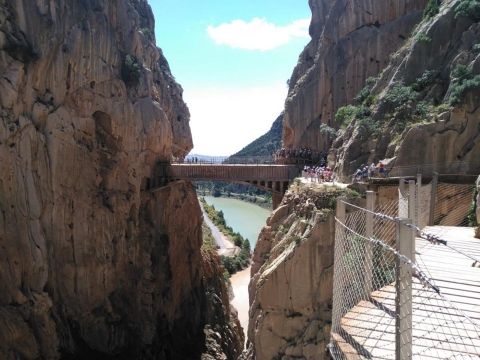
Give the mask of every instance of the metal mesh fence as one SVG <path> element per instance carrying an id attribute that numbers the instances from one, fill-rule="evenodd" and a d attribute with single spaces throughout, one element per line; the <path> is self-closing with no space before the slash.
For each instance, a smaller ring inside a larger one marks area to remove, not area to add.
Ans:
<path id="1" fill-rule="evenodd" d="M 432 183 L 421 186 L 420 193 L 420 198 L 418 202 L 419 207 L 416 207 L 417 211 L 417 215 L 418 227 L 421 229 L 425 228 L 429 224 L 430 210 L 431 199 L 432 191 Z"/>
<path id="2" fill-rule="evenodd" d="M 332 332 L 332 344 L 331 351 L 335 359 L 341 359 L 346 358 L 353 354 L 362 355 L 369 359 L 369 351 L 363 345 L 361 339 L 371 339 L 371 329 L 364 324 L 388 323 L 392 321 L 391 314 L 395 312 L 395 306 L 391 307 L 380 313 L 376 312 L 371 314 L 367 311 L 376 308 L 371 298 L 372 291 L 378 293 L 378 296 L 394 300 L 394 293 L 385 288 L 394 282 L 395 266 L 395 259 L 379 245 L 372 244 L 365 236 L 365 212 L 357 211 L 346 216 L 345 225 L 337 223 L 335 245 L 335 266 Z"/>
<path id="3" fill-rule="evenodd" d="M 387 219 L 375 217 L 373 221 L 373 235 L 375 239 L 379 239 L 391 246 L 395 248 L 395 223 Z M 397 217 L 403 204 L 401 205 L 399 201 L 394 200 L 390 202 L 375 206 L 375 212 L 384 214 L 391 217 Z M 407 210 L 408 208 L 408 201 L 407 203 Z"/>
<path id="4" fill-rule="evenodd" d="M 439 183 L 437 187 L 434 222 L 435 225 L 452 226 L 469 226 L 468 218 L 467 218 L 469 211 L 474 189 L 474 185 L 465 185 L 453 184 Z"/>
<path id="5" fill-rule="evenodd" d="M 417 263 L 413 263 L 403 250 L 399 251 L 394 246 L 401 246 L 398 241 L 399 235 L 404 243 L 406 237 L 399 232 L 399 220 L 392 219 L 400 212 L 401 205 L 394 206 L 394 202 L 375 207 L 375 213 L 359 210 L 345 216 L 344 222 L 337 221 L 335 236 L 334 295 L 330 353 L 336 359 L 480 359 L 480 293 L 478 289 L 480 269 L 472 268 L 470 261 L 464 257 L 457 264 L 454 259 L 463 256 L 445 246 L 432 244 L 428 241 L 420 239 L 424 246 L 417 247 Z M 375 215 L 373 236 L 367 238 L 368 218 Z M 422 200 L 419 204 L 420 223 L 424 222 L 427 206 Z M 467 280 L 461 285 L 452 273 L 462 267 L 459 274 Z M 428 184 L 420 190 L 426 192 L 431 191 Z M 378 216 L 377 212 L 390 217 Z M 424 272 L 427 267 L 432 274 Z M 375 222 L 378 218 L 383 222 Z"/>

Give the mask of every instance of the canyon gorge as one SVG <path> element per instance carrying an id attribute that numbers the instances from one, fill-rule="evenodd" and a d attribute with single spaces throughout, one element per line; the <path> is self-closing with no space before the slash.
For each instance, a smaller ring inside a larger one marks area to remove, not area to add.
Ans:
<path id="1" fill-rule="evenodd" d="M 255 359 L 260 360 L 327 359 L 331 322 L 334 231 L 333 200 L 337 195 L 353 196 L 349 190 L 316 192 L 293 184 L 260 233 L 253 255 L 249 290 L 250 308 L 246 350 L 242 349 L 245 338 L 234 308 L 230 304 L 220 259 L 214 250 L 202 245 L 202 216 L 194 184 L 185 181 L 172 183 L 152 193 L 148 187 L 156 165 L 186 156 L 193 147 L 189 110 L 183 99 L 183 90 L 172 75 L 167 59 L 156 45 L 153 14 L 147 0 L 0 0 L 0 360 L 29 359 Z M 283 117 L 283 147 L 329 150 L 328 163 L 345 182 L 358 167 L 381 160 L 391 168 L 409 165 L 463 161 L 474 169 L 480 151 L 479 138 L 480 76 L 480 14 L 460 11 L 467 0 L 308 0 L 312 13 L 309 44 L 305 47 L 291 76 Z"/>

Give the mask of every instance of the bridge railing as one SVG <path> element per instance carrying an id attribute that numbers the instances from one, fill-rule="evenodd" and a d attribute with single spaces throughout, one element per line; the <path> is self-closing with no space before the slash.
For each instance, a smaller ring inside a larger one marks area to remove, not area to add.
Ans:
<path id="1" fill-rule="evenodd" d="M 264 157 L 266 156 L 258 156 L 256 157 L 237 157 L 219 158 L 215 158 L 205 159 L 199 158 L 196 160 L 193 158 L 189 157 L 183 160 L 177 160 L 172 163 L 177 164 L 195 164 L 208 165 L 237 164 L 275 164 L 274 158 L 270 156 Z"/>
<path id="2" fill-rule="evenodd" d="M 286 157 L 268 156 L 237 156 L 239 157 L 215 158 L 206 159 L 198 158 L 195 161 L 195 157 L 188 157 L 182 160 L 176 159 L 171 163 L 178 164 L 200 164 L 205 165 L 210 164 L 214 164 L 218 165 L 223 164 L 303 164 L 308 165 L 320 163 L 321 159 L 317 157 L 294 157 L 290 156 Z M 325 162 L 326 165 L 326 159 Z"/>
<path id="3" fill-rule="evenodd" d="M 282 165 L 265 165 L 261 164 L 257 165 L 253 164 L 196 164 L 188 166 L 175 164 L 162 166 L 157 167 L 155 177 L 165 177 L 174 180 L 189 180 L 193 181 L 200 180 L 239 181 L 282 181 L 286 182 L 291 181 L 298 176 L 298 171 L 294 166 Z"/>

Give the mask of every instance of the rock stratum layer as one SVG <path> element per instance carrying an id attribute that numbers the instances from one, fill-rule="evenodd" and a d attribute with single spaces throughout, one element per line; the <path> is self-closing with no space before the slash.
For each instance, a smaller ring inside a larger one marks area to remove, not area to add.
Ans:
<path id="1" fill-rule="evenodd" d="M 216 255 L 207 250 L 201 251 L 201 213 L 193 185 L 186 183 L 176 184 L 152 194 L 146 190 L 156 164 L 176 156 L 185 156 L 192 147 L 188 109 L 182 99 L 182 88 L 174 80 L 160 49 L 155 46 L 153 14 L 146 0 L 83 0 L 61 1 L 0 0 L 0 250 L 0 359 L 82 359 L 86 358 L 117 359 L 234 359 L 242 349 L 238 320 L 230 313 L 227 293 Z"/>

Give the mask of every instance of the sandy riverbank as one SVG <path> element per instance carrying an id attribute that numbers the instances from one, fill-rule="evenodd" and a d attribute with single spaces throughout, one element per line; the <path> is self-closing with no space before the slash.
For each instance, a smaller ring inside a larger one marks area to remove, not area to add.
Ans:
<path id="1" fill-rule="evenodd" d="M 247 332 L 248 326 L 248 319 L 249 303 L 248 286 L 250 279 L 250 267 L 238 272 L 231 276 L 231 281 L 235 297 L 230 303 L 237 309 L 240 322 L 244 329 L 245 337 Z"/>

